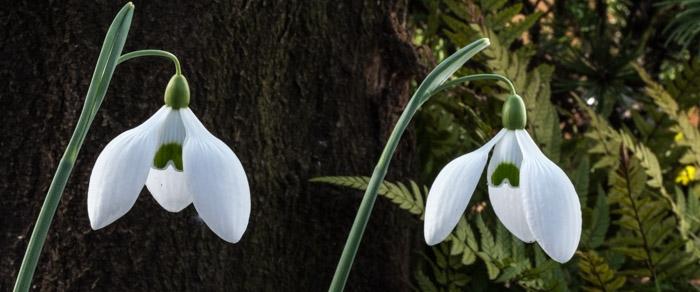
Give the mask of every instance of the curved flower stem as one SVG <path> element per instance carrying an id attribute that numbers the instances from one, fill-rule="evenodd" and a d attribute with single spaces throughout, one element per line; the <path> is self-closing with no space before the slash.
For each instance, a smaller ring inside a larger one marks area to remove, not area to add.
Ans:
<path id="1" fill-rule="evenodd" d="M 512 95 L 517 95 L 515 87 L 511 81 L 507 78 L 501 75 L 497 74 L 473 74 L 475 75 L 470 75 L 457 78 L 453 80 L 446 82 L 442 85 L 436 88 L 431 94 L 432 95 L 436 94 L 441 91 L 447 89 L 451 88 L 465 82 L 471 81 L 484 80 L 498 80 L 502 81 L 506 83 L 510 89 Z"/>
<path id="2" fill-rule="evenodd" d="M 424 103 L 437 93 L 445 89 L 453 87 L 463 82 L 475 80 L 483 80 L 488 79 L 505 81 L 510 86 L 511 92 L 515 95 L 515 88 L 508 78 L 502 76 L 497 74 L 478 74 L 461 77 L 447 82 L 424 95 L 421 90 L 418 89 L 406 106 L 391 134 L 375 168 L 369 182 L 356 216 L 334 275 L 329 291 L 337 292 L 343 290 L 362 237 L 374 204 L 376 200 L 378 188 L 383 181 L 387 172 L 390 161 L 397 147 L 399 140 L 413 117 L 420 107 Z"/>
<path id="3" fill-rule="evenodd" d="M 35 270 L 54 215 L 80 149 L 83 143 L 90 125 L 94 118 L 96 110 L 102 102 L 127 37 L 133 15 L 134 6 L 130 1 L 119 11 L 112 23 L 105 38 L 80 116 L 75 129 L 67 147 L 60 161 L 31 235 L 18 275 L 13 291 L 17 292 L 29 290 L 32 278 Z"/>
<path id="4" fill-rule="evenodd" d="M 161 50 L 151 49 L 141 50 L 128 53 L 121 56 L 118 60 L 118 65 L 128 60 L 139 57 L 148 56 L 155 56 L 167 58 L 171 60 L 174 63 L 177 75 L 181 75 L 181 68 L 180 63 L 177 57 L 173 54 L 169 52 Z"/>

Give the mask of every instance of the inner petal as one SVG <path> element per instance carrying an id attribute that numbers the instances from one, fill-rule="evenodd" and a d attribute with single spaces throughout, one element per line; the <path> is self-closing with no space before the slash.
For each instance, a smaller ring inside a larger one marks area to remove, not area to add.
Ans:
<path id="1" fill-rule="evenodd" d="M 171 143 L 175 143 L 182 144 L 186 136 L 185 128 L 181 117 L 180 110 L 175 109 L 169 112 L 166 118 L 163 123 L 159 133 L 159 140 L 161 144 Z"/>
<path id="2" fill-rule="evenodd" d="M 159 169 L 164 169 L 171 162 L 177 171 L 183 171 L 182 154 L 182 145 L 186 137 L 186 131 L 179 110 L 170 110 L 161 127 L 158 134 L 158 147 L 153 159 L 153 167 Z"/>
<path id="3" fill-rule="evenodd" d="M 510 186 L 519 187 L 519 169 L 522 162 L 522 153 L 517 141 L 516 136 L 514 131 L 507 131 L 503 138 L 495 145 L 492 156 L 487 169 L 487 179 L 490 186 L 498 186 L 507 181 Z"/>
<path id="4" fill-rule="evenodd" d="M 162 169 L 151 168 L 146 183 L 146 187 L 160 205 L 165 209 L 171 212 L 179 212 L 193 202 L 192 194 L 188 190 L 185 183 L 184 173 L 173 168 L 173 163 L 169 163 Z"/>
<path id="5" fill-rule="evenodd" d="M 525 242 L 533 242 L 535 239 L 527 223 L 523 203 L 523 194 L 521 188 L 517 188 L 511 187 L 507 182 L 497 187 L 489 185 L 488 189 L 489 197 L 492 207 L 498 218 L 505 227 L 518 238 Z"/>

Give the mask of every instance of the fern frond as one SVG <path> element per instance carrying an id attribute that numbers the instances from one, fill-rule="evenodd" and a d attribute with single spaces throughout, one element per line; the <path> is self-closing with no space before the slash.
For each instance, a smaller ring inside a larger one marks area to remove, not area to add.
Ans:
<path id="1" fill-rule="evenodd" d="M 659 218 L 658 214 L 663 214 L 665 208 L 663 204 L 655 201 L 645 194 L 646 176 L 635 158 L 624 158 L 617 171 L 610 173 L 609 180 L 610 187 L 609 196 L 610 202 L 618 205 L 617 212 L 620 216 L 616 224 L 631 232 L 627 237 L 619 236 L 612 241 L 613 249 L 633 259 L 644 262 L 649 276 L 656 276 L 656 269 L 652 256 L 653 248 L 652 243 L 654 239 L 650 238 L 649 228 L 657 223 L 658 219 L 647 220 L 645 211 L 652 214 L 654 218 Z"/>
<path id="2" fill-rule="evenodd" d="M 677 124 L 673 130 L 683 134 L 683 139 L 678 143 L 680 146 L 687 147 L 689 152 L 685 157 L 680 160 L 684 163 L 700 165 L 700 132 L 696 126 L 692 125 L 688 117 L 688 113 L 679 109 L 679 106 L 669 92 L 665 90 L 662 86 L 654 81 L 644 69 L 639 66 L 634 67 L 646 85 L 645 92 L 663 112 Z"/>
<path id="3" fill-rule="evenodd" d="M 599 191 L 597 197 L 595 206 L 591 213 L 589 227 L 583 231 L 582 238 L 582 243 L 586 246 L 593 249 L 598 247 L 603 244 L 609 227 L 610 222 L 609 207 L 607 198 L 601 189 Z"/>
<path id="4" fill-rule="evenodd" d="M 658 160 L 655 154 L 645 145 L 641 143 L 637 143 L 632 136 L 621 130 L 619 134 L 623 145 L 630 150 L 641 163 L 641 165 L 649 178 L 647 182 L 648 185 L 654 188 L 663 189 L 663 180 L 661 168 Z"/>
<path id="5" fill-rule="evenodd" d="M 574 95 L 574 99 L 578 104 L 580 109 L 588 116 L 591 128 L 584 134 L 590 140 L 593 146 L 587 151 L 592 154 L 599 154 L 600 158 L 593 164 L 592 168 L 593 170 L 603 168 L 616 169 L 619 162 L 619 151 L 622 140 L 617 130 L 613 129 L 606 120 L 598 114 L 581 100 L 582 99 Z"/>
<path id="6" fill-rule="evenodd" d="M 509 45 L 526 32 L 538 21 L 543 14 L 542 12 L 536 12 L 526 16 L 523 20 L 516 23 L 512 23 L 510 26 L 506 27 L 500 35 L 502 43 Z"/>
<path id="7" fill-rule="evenodd" d="M 662 86 L 667 90 L 670 95 L 674 97 L 681 107 L 696 104 L 698 99 L 700 96 L 700 57 L 695 57 L 683 66 L 680 72 L 674 79 L 668 80 Z"/>
<path id="8" fill-rule="evenodd" d="M 415 270 L 414 275 L 414 280 L 415 278 L 418 285 L 419 291 L 438 291 L 437 287 L 421 268 L 419 268 Z"/>
<path id="9" fill-rule="evenodd" d="M 421 190 L 415 182 L 410 180 L 411 190 L 402 183 L 395 183 L 384 181 L 380 186 L 378 190 L 378 194 L 387 198 L 397 205 L 401 208 L 413 214 L 422 216 L 424 210 L 423 193 L 427 193 L 427 190 Z M 359 190 L 366 190 L 369 183 L 370 178 L 365 176 L 327 176 L 323 177 L 317 177 L 310 180 L 312 182 L 325 183 L 334 185 L 347 187 Z"/>
<path id="10" fill-rule="evenodd" d="M 578 262 L 579 272 L 580 276 L 588 283 L 583 288 L 584 291 L 616 291 L 625 285 L 626 278 L 623 276 L 617 275 L 615 271 L 610 267 L 605 259 L 597 255 L 595 251 L 589 251 L 587 252 L 577 252 L 579 260 Z"/>

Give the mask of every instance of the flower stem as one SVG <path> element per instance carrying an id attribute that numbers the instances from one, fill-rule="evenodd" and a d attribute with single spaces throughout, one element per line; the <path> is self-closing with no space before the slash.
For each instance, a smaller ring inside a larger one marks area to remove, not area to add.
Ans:
<path id="1" fill-rule="evenodd" d="M 125 42 L 130 27 L 134 9 L 134 5 L 130 1 L 119 11 L 112 23 L 106 35 L 78 122 L 67 147 L 60 161 L 54 177 L 48 191 L 29 241 L 18 275 L 13 292 L 28 291 L 45 241 L 54 215 L 65 187 L 89 128 L 105 95 Z"/>
<path id="2" fill-rule="evenodd" d="M 434 90 L 433 95 L 443 90 L 451 88 L 465 82 L 481 80 L 498 80 L 502 81 L 507 84 L 511 92 L 511 95 L 517 95 L 515 87 L 511 81 L 507 78 L 501 75 L 497 74 L 473 74 L 475 75 L 470 75 L 457 78 L 453 80 L 446 82 Z"/>
<path id="3" fill-rule="evenodd" d="M 171 60 L 174 63 L 176 71 L 176 75 L 181 75 L 181 68 L 180 63 L 177 57 L 173 54 L 169 52 L 161 50 L 151 49 L 141 50 L 127 53 L 121 56 L 118 61 L 118 64 L 134 58 L 146 56 L 155 56 L 167 58 Z"/>
<path id="4" fill-rule="evenodd" d="M 505 81 L 511 87 L 511 91 L 515 94 L 515 88 L 507 78 L 496 74 L 481 74 L 465 76 L 442 84 L 434 84 L 434 82 L 444 82 L 435 76 L 446 74 L 450 75 L 473 55 L 488 45 L 487 39 L 483 39 L 469 45 L 456 53 L 439 65 L 428 75 L 406 106 L 391 134 L 375 168 L 369 182 L 356 216 L 334 275 L 329 291 L 338 292 L 344 289 L 349 273 L 376 199 L 378 189 L 385 177 L 388 167 L 402 135 L 408 126 L 412 118 L 420 107 L 424 103 L 432 96 L 441 91 L 466 81 L 492 79 Z M 451 58 L 461 54 L 460 60 Z M 486 45 L 482 45 L 484 40 Z"/>

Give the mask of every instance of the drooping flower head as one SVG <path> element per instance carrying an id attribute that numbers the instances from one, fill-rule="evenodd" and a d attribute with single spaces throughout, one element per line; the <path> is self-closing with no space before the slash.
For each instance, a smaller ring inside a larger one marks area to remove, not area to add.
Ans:
<path id="1" fill-rule="evenodd" d="M 121 134 L 109 143 L 98 157 L 91 174 L 88 191 L 88 213 L 92 229 L 100 229 L 112 223 L 131 209 L 144 185 L 163 208 L 171 212 L 179 212 L 192 203 L 205 223 L 222 239 L 234 243 L 240 240 L 247 226 L 250 213 L 250 194 L 248 182 L 241 162 L 228 146 L 209 132 L 189 108 L 189 87 L 184 76 L 176 74 L 169 82 L 165 95 L 165 105 L 142 124 Z"/>
<path id="2" fill-rule="evenodd" d="M 565 173 L 554 163 L 545 156 L 524 128 L 526 121 L 525 108 L 521 98 L 514 95 L 507 99 L 503 110 L 504 128 L 482 147 L 474 151 L 454 159 L 441 170 L 430 189 L 426 204 L 424 234 L 426 242 L 431 245 L 441 242 L 451 233 L 464 212 L 488 161 L 487 176 L 489 199 L 498 218 L 507 229 L 524 242 L 537 242 L 550 257 L 559 262 L 567 262 L 576 251 L 580 238 L 582 221 L 580 203 L 573 185 Z M 493 147 L 493 152 L 489 162 L 488 157 Z"/>

